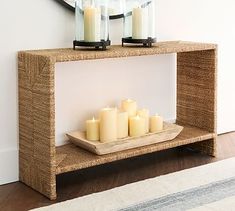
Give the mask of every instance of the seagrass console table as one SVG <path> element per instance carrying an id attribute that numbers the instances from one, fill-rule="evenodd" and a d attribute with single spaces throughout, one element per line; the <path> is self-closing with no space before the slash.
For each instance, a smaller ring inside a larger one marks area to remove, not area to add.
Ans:
<path id="1" fill-rule="evenodd" d="M 75 51 L 71 49 L 56 49 L 46 50 L 24 51 L 19 52 L 18 57 L 19 85 L 19 163 L 20 181 L 28 185 L 46 196 L 52 200 L 56 198 L 56 175 L 115 161 L 145 154 L 174 147 L 186 145 L 212 156 L 216 156 L 216 115 L 217 61 L 217 46 L 214 44 L 210 44 L 176 41 L 170 42 L 160 42 L 156 44 L 151 48 L 143 48 L 112 46 L 108 51 Z M 55 63 L 60 62 L 126 57 L 137 56 L 165 54 L 171 53 L 177 53 L 177 123 L 185 126 L 182 133 L 174 140 L 101 156 L 96 155 L 70 144 L 58 147 L 55 146 Z"/>

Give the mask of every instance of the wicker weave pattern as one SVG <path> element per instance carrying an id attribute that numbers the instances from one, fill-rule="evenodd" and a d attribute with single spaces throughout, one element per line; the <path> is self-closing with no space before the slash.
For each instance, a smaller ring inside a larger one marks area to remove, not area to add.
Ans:
<path id="1" fill-rule="evenodd" d="M 132 149 L 100 156 L 92 154 L 89 152 L 80 148 L 79 148 L 72 144 L 68 144 L 57 148 L 57 154 L 62 158 L 58 160 L 56 171 L 56 174 L 60 174 L 62 173 L 90 167 L 106 163 L 124 159 L 136 156 L 154 152 L 163 150 L 194 143 L 194 144 L 188 146 L 193 146 L 198 143 L 205 144 L 207 148 L 207 142 L 211 139 L 213 139 L 217 136 L 213 133 L 208 133 L 208 131 L 198 129 L 198 128 L 187 126 L 186 125 L 181 134 L 173 140 L 159 143 L 146 146 L 135 149 Z M 208 154 L 207 150 L 202 152 Z"/>
<path id="2" fill-rule="evenodd" d="M 25 53 L 42 56 L 50 57 L 56 60 L 56 62 L 76 61 L 81 60 L 101 59 L 114 58 L 126 57 L 135 56 L 140 56 L 149 55 L 164 54 L 184 52 L 198 51 L 205 50 L 215 49 L 217 45 L 213 44 L 199 43 L 179 41 L 171 41 L 169 42 L 160 42 L 156 44 L 151 48 L 137 47 L 128 47 L 124 48 L 120 46 L 112 46 L 109 50 L 105 51 L 84 50 L 76 51 L 69 49 L 54 49 L 42 50 L 26 51 Z"/>
<path id="3" fill-rule="evenodd" d="M 217 72 L 217 52 L 215 48 L 214 50 L 198 51 L 183 53 L 178 53 L 177 56 L 177 122 L 181 124 L 185 124 L 208 130 L 208 131 L 216 133 L 216 108 Z M 204 142 L 196 144 L 191 147 L 198 149 L 203 152 L 213 156 L 217 155 L 216 154 L 216 148 L 215 139 L 214 139 L 205 143 Z"/>
<path id="4" fill-rule="evenodd" d="M 19 140 L 20 180 L 51 199 L 56 199 L 56 174 L 72 171 L 114 161 L 157 151 L 183 145 L 190 144 L 204 153 L 215 156 L 216 144 L 215 140 L 216 136 L 216 45 L 199 43 L 183 42 L 178 41 L 176 42 L 168 42 L 158 43 L 152 48 L 123 48 L 119 46 L 112 46 L 110 50 L 104 51 L 74 51 L 70 49 L 60 49 L 29 51 L 19 52 L 18 57 L 19 81 Z M 177 60 L 177 121 L 187 127 L 181 135 L 172 141 L 125 151 L 104 156 L 96 156 L 90 153 L 70 145 L 55 148 L 55 112 L 54 85 L 55 63 L 59 62 L 124 57 L 163 54 L 167 53 L 178 53 Z"/>
<path id="5" fill-rule="evenodd" d="M 54 70 L 54 64 L 49 57 L 31 55 L 29 54 L 19 53 L 19 125 L 20 129 L 19 138 L 20 139 L 19 146 L 20 160 L 19 158 L 20 166 L 20 180 L 52 199 L 56 199 L 55 164 L 55 142 L 54 121 L 55 117 L 54 104 Z"/>

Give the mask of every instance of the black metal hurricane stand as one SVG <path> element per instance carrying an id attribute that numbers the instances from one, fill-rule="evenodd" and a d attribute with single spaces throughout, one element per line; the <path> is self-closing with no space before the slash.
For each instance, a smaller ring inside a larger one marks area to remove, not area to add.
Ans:
<path id="1" fill-rule="evenodd" d="M 153 38 L 149 37 L 146 39 L 132 39 L 132 37 L 125 37 L 127 38 L 122 38 L 122 46 L 123 48 L 125 43 L 134 44 L 143 44 L 143 46 L 148 47 L 152 47 L 152 44 L 156 42 L 156 38 Z"/>
<path id="2" fill-rule="evenodd" d="M 98 48 L 99 50 L 101 46 L 101 50 L 105 50 L 108 48 L 106 47 L 111 45 L 111 41 L 110 40 L 104 41 L 106 40 L 102 40 L 99 42 L 90 42 L 80 41 L 74 40 L 73 43 L 73 49 L 76 50 L 76 47 L 96 47 L 94 48 L 98 50 Z"/>

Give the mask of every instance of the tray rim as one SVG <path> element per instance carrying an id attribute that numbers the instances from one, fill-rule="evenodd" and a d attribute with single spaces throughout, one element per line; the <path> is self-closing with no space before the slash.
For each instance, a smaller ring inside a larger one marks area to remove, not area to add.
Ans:
<path id="1" fill-rule="evenodd" d="M 141 138 L 142 139 L 148 138 L 152 136 L 155 136 L 159 134 L 169 132 L 167 131 L 172 131 L 177 130 L 177 134 L 171 134 L 173 138 L 169 138 L 166 140 L 161 141 L 157 141 L 154 143 L 148 143 L 138 146 L 128 147 L 125 149 L 121 149 L 117 151 L 116 152 L 145 146 L 164 142 L 171 140 L 178 136 L 182 131 L 184 127 L 180 125 L 173 123 L 164 122 L 164 125 L 166 126 L 175 127 L 173 128 L 166 129 L 155 133 L 149 133 L 139 137 L 128 137 L 123 139 L 119 139 L 115 141 L 110 142 L 90 141 L 84 138 L 84 140 L 78 138 L 70 134 L 77 132 L 75 133 L 80 133 L 84 135 L 85 138 L 85 132 L 83 131 L 74 131 L 67 133 L 66 134 L 69 139 L 69 143 L 70 142 L 81 148 L 85 149 L 98 155 L 103 155 L 111 153 L 113 153 L 113 151 L 105 153 L 101 152 L 101 150 L 105 150 L 100 148 L 105 147 L 109 148 L 114 147 L 118 145 L 126 145 L 130 142 L 128 141 L 133 141 L 136 139 L 139 142 Z"/>

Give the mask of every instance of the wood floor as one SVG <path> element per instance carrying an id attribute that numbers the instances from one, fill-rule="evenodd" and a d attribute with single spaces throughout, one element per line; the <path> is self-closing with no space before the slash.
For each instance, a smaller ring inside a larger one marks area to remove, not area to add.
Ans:
<path id="1" fill-rule="evenodd" d="M 0 211 L 21 211 L 48 205 L 66 200 L 71 199 L 96 192 L 98 192 L 142 180 L 177 171 L 217 161 L 223 159 L 235 156 L 235 132 L 222 135 L 218 137 L 218 154 L 217 158 L 214 158 L 194 152 L 188 150 L 184 148 L 171 149 L 126 160 L 115 162 L 108 165 L 104 165 L 70 173 L 58 176 L 57 181 L 57 187 L 58 199 L 55 201 L 51 201 L 25 185 L 19 182 L 12 183 L 7 185 L 0 186 Z"/>

